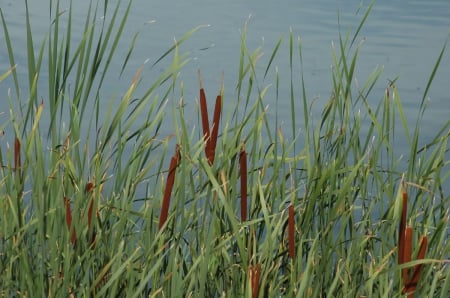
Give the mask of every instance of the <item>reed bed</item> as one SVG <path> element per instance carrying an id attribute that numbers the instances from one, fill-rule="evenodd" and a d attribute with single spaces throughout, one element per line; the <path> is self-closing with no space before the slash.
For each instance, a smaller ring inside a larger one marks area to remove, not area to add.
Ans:
<path id="1" fill-rule="evenodd" d="M 14 48 L 3 11 L 1 17 L 11 68 L 1 71 L 0 83 L 10 79 L 12 91 L 0 95 L 9 101 L 9 116 L 0 125 L 5 132 L 0 149 L 0 294 L 6 296 L 202 297 L 427 297 L 447 297 L 450 290 L 449 194 L 445 192 L 450 172 L 448 157 L 450 121 L 446 122 L 425 145 L 420 137 L 420 120 L 425 111 L 427 94 L 445 50 L 444 45 L 431 72 L 414 127 L 409 127 L 395 81 L 388 83 L 383 94 L 373 94 L 382 71 L 375 68 L 364 84 L 355 85 L 354 80 L 359 51 L 358 36 L 373 4 L 369 6 L 354 30 L 342 35 L 333 49 L 332 86 L 319 120 L 312 117 L 313 102 L 304 83 L 302 69 L 302 43 L 291 34 L 287 37 L 288 53 L 282 53 L 283 38 L 279 40 L 265 65 L 260 65 L 261 50 L 248 50 L 244 26 L 234 107 L 229 107 L 223 86 L 218 90 L 211 124 L 207 105 L 209 101 L 199 73 L 199 86 L 182 86 L 177 74 L 188 61 L 179 51 L 181 45 L 198 27 L 185 34 L 155 62 L 172 61 L 166 70 L 142 91 L 142 69 L 138 70 L 119 101 L 103 99 L 105 79 L 127 21 L 131 0 L 123 12 L 107 1 L 93 5 L 87 14 L 82 39 L 73 45 L 71 9 L 62 14 L 59 1 L 50 1 L 51 18 L 48 36 L 37 48 L 32 36 L 28 8 L 26 12 L 28 83 L 18 79 Z M 292 125 L 290 129 L 269 121 L 265 98 L 270 82 L 279 102 L 281 76 L 274 65 L 280 54 L 290 58 L 290 102 Z M 184 111 L 182 88 L 200 89 L 198 115 L 200 131 L 190 127 Z M 410 148 L 406 159 L 397 158 L 393 144 L 400 126 Z M 168 120 L 173 122 L 173 135 L 163 135 L 161 128 Z M 49 81 L 40 78 L 45 63 Z M 97 16 L 101 12 L 107 13 L 100 24 Z M 47 89 L 48 97 L 43 98 L 41 91 Z M 67 30 L 58 25 L 64 20 Z M 378 98 L 376 105 L 368 98 Z"/>

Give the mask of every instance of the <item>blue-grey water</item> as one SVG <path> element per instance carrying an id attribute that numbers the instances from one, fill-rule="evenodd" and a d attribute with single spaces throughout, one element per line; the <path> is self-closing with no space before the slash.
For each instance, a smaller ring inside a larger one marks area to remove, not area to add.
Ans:
<path id="1" fill-rule="evenodd" d="M 113 62 L 111 73 L 118 73 L 130 43 L 135 33 L 139 32 L 133 55 L 127 69 L 122 77 L 112 75 L 104 89 L 104 97 L 120 97 L 126 91 L 137 69 L 144 64 L 142 86 L 156 78 L 170 59 L 155 67 L 151 66 L 170 46 L 186 32 L 200 25 L 207 25 L 191 36 L 180 48 L 180 53 L 187 53 L 190 62 L 180 71 L 180 81 L 184 81 L 184 99 L 187 109 L 195 110 L 198 98 L 197 70 L 201 69 L 205 86 L 210 99 L 215 96 L 220 87 L 222 70 L 225 78 L 225 105 L 232 106 L 235 99 L 242 31 L 247 21 L 247 46 L 251 52 L 259 47 L 264 54 L 258 69 L 261 74 L 277 41 L 282 36 L 284 40 L 274 65 L 279 69 L 281 85 L 278 107 L 280 126 L 290 130 L 289 71 L 288 40 L 290 30 L 301 39 L 304 63 L 303 68 L 307 94 L 310 101 L 317 100 L 316 116 L 320 115 L 321 103 L 325 103 L 331 93 L 332 44 L 338 45 L 339 31 L 344 34 L 351 28 L 355 29 L 364 13 L 369 1 L 330 1 L 326 0 L 250 1 L 213 1 L 135 0 L 117 55 Z M 382 98 L 384 90 L 390 80 L 398 77 L 397 85 L 412 131 L 427 82 L 439 54 L 449 34 L 450 22 L 450 0 L 414 1 L 379 0 L 375 4 L 357 40 L 363 43 L 355 76 L 357 83 L 363 84 L 372 70 L 378 67 L 384 70 L 370 100 L 373 107 Z M 445 51 L 441 64 L 427 97 L 429 106 L 422 123 L 422 144 L 429 140 L 436 130 L 449 120 L 450 106 L 450 51 Z M 25 1 L 0 0 L 0 6 L 6 19 L 13 43 L 19 76 L 26 82 Z M 34 40 L 37 49 L 47 33 L 49 26 L 49 1 L 35 0 L 29 2 Z M 73 1 L 73 38 L 78 41 L 83 27 L 89 1 Z M 0 84 L 0 123 L 6 123 L 8 115 L 7 90 L 12 87 L 12 81 L 8 79 Z M 10 67 L 2 29 L 0 35 L 0 74 Z M 399 138 L 396 145 L 400 149 L 397 155 L 408 154 L 406 141 Z M 269 105 L 269 117 L 274 109 L 273 93 L 269 92 L 265 99 L 265 104 Z M 265 81 L 258 82 L 263 86 L 274 83 L 274 71 L 270 71 Z M 169 134 L 173 132 L 172 122 L 169 118 L 162 133 Z M 197 124 L 197 118 L 191 113 L 191 117 L 192 125 Z M 68 1 L 61 1 L 63 9 L 68 9 Z M 40 90 L 40 97 L 45 98 L 46 90 Z M 300 90 L 297 85 L 296 93 L 300 96 Z M 41 80 L 45 80 L 45 74 L 41 74 Z"/>

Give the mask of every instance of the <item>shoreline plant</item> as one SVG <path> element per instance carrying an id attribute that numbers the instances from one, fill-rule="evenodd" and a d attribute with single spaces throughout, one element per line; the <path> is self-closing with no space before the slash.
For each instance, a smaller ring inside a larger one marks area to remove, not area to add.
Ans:
<path id="1" fill-rule="evenodd" d="M 190 59 L 178 51 L 182 43 L 200 28 L 189 31 L 155 61 L 155 66 L 171 57 L 173 61 L 152 84 L 138 92 L 137 85 L 142 86 L 142 68 L 138 69 L 128 89 L 119 100 L 103 98 L 104 84 L 126 23 L 132 0 L 120 14 L 121 0 L 114 6 L 106 1 L 91 2 L 80 41 L 73 45 L 71 5 L 64 14 L 58 0 L 50 0 L 49 34 L 36 51 L 26 0 L 27 58 L 28 87 L 18 77 L 14 49 L 3 13 L 0 8 L 3 31 L 11 68 L 0 72 L 0 83 L 11 78 L 13 87 L 8 93 L 9 116 L 0 126 L 7 133 L 0 148 L 0 294 L 5 296 L 224 297 L 373 297 L 447 297 L 450 290 L 449 194 L 445 193 L 450 171 L 448 156 L 450 121 L 446 122 L 426 144 L 421 145 L 420 122 L 425 111 L 427 94 L 441 62 L 446 42 L 426 84 L 415 127 L 409 128 L 395 81 L 389 82 L 376 106 L 369 99 L 383 70 L 376 68 L 362 85 L 355 85 L 354 80 L 359 51 L 358 36 L 374 3 L 369 5 L 355 31 L 341 35 L 333 50 L 332 84 L 329 99 L 323 107 L 320 119 L 311 117 L 312 104 L 304 82 L 302 45 L 291 32 L 289 38 L 291 132 L 268 119 L 265 97 L 270 87 L 275 89 L 276 103 L 280 103 L 280 75 L 274 64 L 283 40 L 279 39 L 264 69 L 263 81 L 258 73 L 261 51 L 247 49 L 245 26 L 243 31 L 234 107 L 227 113 L 228 103 L 223 84 L 216 98 L 212 124 L 209 120 L 206 93 L 199 74 L 200 90 L 197 122 L 203 131 L 188 126 L 189 115 L 185 115 L 183 91 L 185 87 L 179 80 L 179 72 Z M 399 125 L 410 148 L 405 168 L 392 145 Z M 162 135 L 161 130 L 169 118 L 174 126 L 174 135 Z M 123 72 L 134 49 L 132 44 L 122 67 Z M 48 80 L 41 79 L 44 71 L 48 71 Z M 273 75 L 272 87 L 265 83 Z M 300 74 L 300 81 L 294 80 L 294 73 Z M 99 23 L 99 12 L 105 15 Z"/>

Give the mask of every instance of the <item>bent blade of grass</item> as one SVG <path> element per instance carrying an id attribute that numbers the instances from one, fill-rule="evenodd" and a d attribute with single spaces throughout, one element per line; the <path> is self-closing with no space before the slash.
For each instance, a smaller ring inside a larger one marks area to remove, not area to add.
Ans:
<path id="1" fill-rule="evenodd" d="M 17 99 L 18 98 L 20 98 L 20 92 L 19 83 L 16 71 L 15 71 L 17 63 L 16 65 L 15 61 L 14 54 L 8 29 L 5 18 L 3 14 L 3 11 L 0 7 L 0 15 L 2 20 L 2 24 L 7 50 L 10 63 L 10 68 L 12 72 L 14 84 Z"/>
<path id="2" fill-rule="evenodd" d="M 128 266 L 130 266 L 138 253 L 141 252 L 141 247 L 137 247 L 130 255 L 127 259 L 124 260 L 122 264 L 119 263 L 115 260 L 120 260 L 124 255 L 124 247 L 125 245 L 123 240 L 120 245 L 116 254 L 112 256 L 110 261 L 103 268 L 91 287 L 91 292 L 96 290 L 95 288 L 103 278 L 103 274 L 107 272 L 111 269 L 112 273 L 107 282 L 98 293 L 99 296 L 103 296 L 107 293 L 116 296 L 115 289 L 109 291 L 113 285 L 118 283 L 120 277 Z"/>
<path id="3" fill-rule="evenodd" d="M 350 47 L 352 47 L 363 26 L 366 22 L 369 15 L 376 1 L 374 0 L 372 1 L 371 1 L 369 5 L 356 30 L 352 39 L 351 44 L 350 42 Z"/>
<path id="4" fill-rule="evenodd" d="M 113 134 L 117 129 L 119 125 L 128 106 L 132 96 L 135 90 L 142 70 L 141 66 L 136 73 L 134 78 L 129 88 L 126 93 L 123 97 L 117 110 L 113 118 L 103 139 L 102 148 L 101 146 L 100 152 L 104 151 L 110 140 Z"/>
<path id="5" fill-rule="evenodd" d="M 172 52 L 187 39 L 194 33 L 203 28 L 209 27 L 209 25 L 202 25 L 198 26 L 184 34 L 181 38 L 177 40 L 175 44 L 172 46 L 155 61 L 152 65 L 152 67 L 156 66 L 156 65 Z"/>
<path id="6" fill-rule="evenodd" d="M 230 222 L 233 234 L 235 235 L 239 235 L 239 227 L 233 210 L 225 195 L 216 178 L 212 171 L 211 167 L 205 163 L 202 158 L 200 161 L 200 166 L 205 172 L 209 180 L 213 187 L 213 190 L 216 192 L 219 199 Z M 242 259 L 247 260 L 247 254 L 242 241 L 241 237 L 236 237 L 236 241 L 240 251 Z"/>
<path id="7" fill-rule="evenodd" d="M 1 82 L 7 78 L 16 68 L 17 65 L 15 65 L 13 66 L 4 73 L 1 75 L 0 76 L 0 82 Z"/>
<path id="8" fill-rule="evenodd" d="M 450 34 L 449 34 L 446 39 L 444 44 L 439 54 L 435 64 L 427 82 L 427 84 L 424 93 L 422 97 L 421 105 L 420 106 L 420 110 L 422 110 L 425 100 L 427 96 L 432 83 L 436 74 L 441 63 L 441 61 L 450 37 Z"/>
<path id="9" fill-rule="evenodd" d="M 302 297 L 308 295 L 309 291 L 308 286 L 309 286 L 313 285 L 312 278 L 314 278 L 313 271 L 314 263 L 316 259 L 315 256 L 317 252 L 319 240 L 318 242 L 318 235 L 316 238 L 312 240 L 312 244 L 308 254 L 306 266 L 302 275 L 300 278 L 300 283 L 298 291 L 297 297 Z M 303 239 L 303 241 L 308 241 L 310 240 Z"/>
<path id="10" fill-rule="evenodd" d="M 270 68 L 272 64 L 272 63 L 276 56 L 278 52 L 280 46 L 282 42 L 282 37 L 280 37 L 277 42 L 274 48 L 267 64 L 266 69 L 264 73 L 263 79 L 265 79 Z"/>

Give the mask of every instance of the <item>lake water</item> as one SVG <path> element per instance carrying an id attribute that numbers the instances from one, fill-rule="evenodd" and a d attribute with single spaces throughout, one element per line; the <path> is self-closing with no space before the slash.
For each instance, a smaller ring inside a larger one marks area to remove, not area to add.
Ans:
<path id="1" fill-rule="evenodd" d="M 220 88 L 222 70 L 225 75 L 225 103 L 232 105 L 234 99 L 241 41 L 240 37 L 245 22 L 248 21 L 248 46 L 251 51 L 260 46 L 265 55 L 260 65 L 262 72 L 279 37 L 284 35 L 284 41 L 275 63 L 280 71 L 282 85 L 281 98 L 286 97 L 279 104 L 280 119 L 290 119 L 289 79 L 288 39 L 290 30 L 303 41 L 303 67 L 308 97 L 327 101 L 331 91 L 332 42 L 338 44 L 338 14 L 342 33 L 357 25 L 370 1 L 330 1 L 326 0 L 284 1 L 251 0 L 245 1 L 213 1 L 199 0 L 185 1 L 163 0 L 135 0 L 122 42 L 119 48 L 118 57 L 124 57 L 134 33 L 140 32 L 132 59 L 122 79 L 113 78 L 105 90 L 118 97 L 125 91 L 139 66 L 144 65 L 143 77 L 150 82 L 162 71 L 163 63 L 160 69 L 150 67 L 172 44 L 174 40 L 196 26 L 209 25 L 192 35 L 180 48 L 180 52 L 187 52 L 191 60 L 179 75 L 185 86 L 184 98 L 188 108 L 195 109 L 198 95 L 197 69 L 201 69 L 207 93 L 211 100 Z M 363 84 L 374 67 L 383 67 L 384 71 L 373 94 L 373 107 L 382 97 L 383 91 L 389 80 L 398 77 L 397 84 L 409 122 L 413 125 L 430 74 L 449 33 L 450 23 L 450 0 L 414 1 L 378 0 L 359 36 L 359 40 L 364 40 L 356 73 L 356 79 Z M 422 125 L 424 141 L 449 120 L 450 106 L 450 49 L 444 55 L 438 72 L 428 95 L 430 103 Z M 8 23 L 10 34 L 13 40 L 19 75 L 26 81 L 26 61 L 25 14 L 24 1 L 0 0 L 0 6 Z M 49 27 L 48 1 L 29 1 L 35 43 L 42 41 Z M 74 1 L 74 37 L 82 29 L 89 1 Z M 2 30 L 0 34 L 0 73 L 9 68 L 9 64 Z M 7 112 L 6 90 L 12 85 L 8 80 L 0 84 L 0 112 Z M 273 71 L 260 85 L 274 83 Z M 117 64 L 112 68 L 120 69 L 123 60 L 116 58 Z M 63 7 L 68 8 L 67 1 L 61 1 Z M 268 96 L 265 103 L 273 106 Z M 46 90 L 41 90 L 41 97 L 45 97 Z M 167 135 L 174 129 L 166 127 Z M 290 124 L 286 123 L 286 129 L 290 129 Z M 3 114 L 1 124 L 5 120 Z M 198 120 L 193 116 L 193 122 Z"/>

